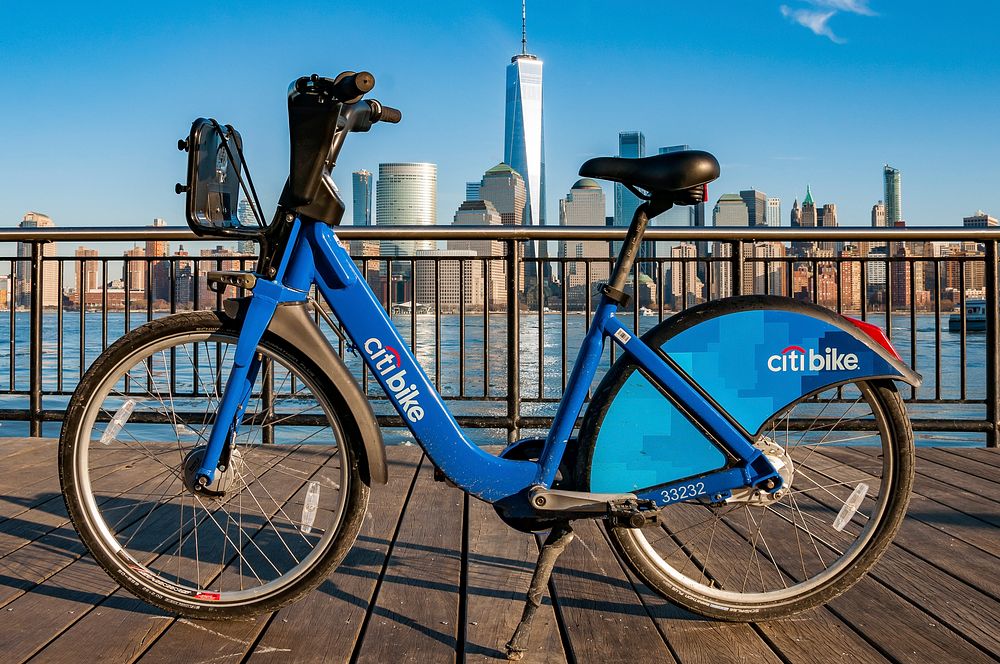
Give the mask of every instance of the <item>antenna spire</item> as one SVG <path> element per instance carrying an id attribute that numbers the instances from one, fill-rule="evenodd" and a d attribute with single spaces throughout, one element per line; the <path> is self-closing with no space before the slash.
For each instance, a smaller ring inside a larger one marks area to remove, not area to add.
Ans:
<path id="1" fill-rule="evenodd" d="M 522 55 L 527 55 L 526 44 L 526 0 L 522 0 Z"/>

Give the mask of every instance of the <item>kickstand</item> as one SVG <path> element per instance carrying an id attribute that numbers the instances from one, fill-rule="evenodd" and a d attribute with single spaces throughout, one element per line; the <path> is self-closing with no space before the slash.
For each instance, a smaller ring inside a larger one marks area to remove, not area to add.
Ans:
<path id="1" fill-rule="evenodd" d="M 525 605 L 520 622 L 510 640 L 505 646 L 507 660 L 516 661 L 521 659 L 526 649 L 531 623 L 538 608 L 557 559 L 575 536 L 568 522 L 560 522 L 553 527 L 543 544 L 528 591 Z"/>

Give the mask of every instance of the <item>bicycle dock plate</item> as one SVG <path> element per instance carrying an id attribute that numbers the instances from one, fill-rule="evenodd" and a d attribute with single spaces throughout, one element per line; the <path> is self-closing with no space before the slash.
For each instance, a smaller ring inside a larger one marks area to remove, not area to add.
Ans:
<path id="1" fill-rule="evenodd" d="M 220 292 L 228 286 L 245 289 L 252 289 L 256 284 L 257 278 L 254 273 L 246 271 L 209 271 L 206 277 L 209 289 L 215 292 Z"/>

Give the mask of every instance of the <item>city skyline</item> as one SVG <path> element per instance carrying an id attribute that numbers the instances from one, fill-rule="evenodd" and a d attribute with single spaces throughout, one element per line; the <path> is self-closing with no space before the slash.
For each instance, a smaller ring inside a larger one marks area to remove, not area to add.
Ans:
<path id="1" fill-rule="evenodd" d="M 183 202 L 169 191 L 183 175 L 183 163 L 171 146 L 193 117 L 209 114 L 240 128 L 265 208 L 274 201 L 287 169 L 283 90 L 297 74 L 364 66 L 377 75 L 376 97 L 403 109 L 405 123 L 351 139 L 335 174 L 342 191 L 350 185 L 350 172 L 388 162 L 419 161 L 439 164 L 438 224 L 445 223 L 464 198 L 464 183 L 501 158 L 505 66 L 520 39 L 517 2 L 471 8 L 449 1 L 417 12 L 403 4 L 382 9 L 378 15 L 348 8 L 291 8 L 279 13 L 250 1 L 233 10 L 205 7 L 205 20 L 232 20 L 241 30 L 224 31 L 211 40 L 179 20 L 186 11 L 170 3 L 117 14 L 71 7 L 54 15 L 32 6 L 13 6 L 0 38 L 10 61 L 0 82 L 31 102 L 4 106 L 0 114 L 5 126 L 16 127 L 1 158 L 0 213 L 13 226 L 26 210 L 41 210 L 62 225 L 145 225 L 152 216 L 183 225 Z M 641 129 L 651 145 L 684 143 L 716 153 L 724 169 L 709 202 L 726 193 L 756 188 L 789 202 L 807 181 L 822 189 L 824 200 L 836 201 L 841 225 L 864 225 L 873 204 L 884 196 L 880 182 L 872 177 L 885 162 L 905 171 L 907 200 L 903 215 L 909 226 L 951 224 L 980 208 L 995 214 L 1000 207 L 997 118 L 996 53 L 959 47 L 986 33 L 983 24 L 944 14 L 932 23 L 911 12 L 872 2 L 870 17 L 840 11 L 827 25 L 838 40 L 813 33 L 780 12 L 780 3 L 730 7 L 642 6 L 623 13 L 602 2 L 582 2 L 571 13 L 543 5 L 528 7 L 534 53 L 546 61 L 545 126 L 548 209 L 578 179 L 577 168 L 587 157 L 615 154 L 617 132 Z M 254 50 L 242 70 L 234 64 L 225 90 L 211 77 L 192 76 L 183 62 L 206 62 L 261 35 L 300 24 L 305 16 L 338 36 L 333 46 L 311 46 L 291 54 L 270 46 Z M 669 40 L 635 39 L 629 26 L 678 26 Z M 111 117 L 123 136 L 141 136 L 143 160 L 134 160 L 134 140 L 103 141 Z M 800 90 L 803 79 L 822 88 L 824 104 L 809 103 Z M 367 18 L 373 29 L 359 37 L 334 28 Z M 723 102 L 765 88 L 766 103 L 748 105 Z M 426 61 L 447 62 L 428 83 Z M 639 103 L 638 123 L 617 111 Z M 75 101 L 72 118 L 59 110 L 67 96 Z M 40 83 L 58 75 L 64 83 L 58 91 Z M 369 41 L 393 44 L 394 49 L 365 49 Z M 137 101 L 125 114 L 119 102 L 123 95 Z M 965 163 L 963 174 L 940 166 Z M 371 61 L 355 62 L 356 53 L 370 53 Z M 941 190 L 962 192 L 958 197 L 939 197 Z"/>

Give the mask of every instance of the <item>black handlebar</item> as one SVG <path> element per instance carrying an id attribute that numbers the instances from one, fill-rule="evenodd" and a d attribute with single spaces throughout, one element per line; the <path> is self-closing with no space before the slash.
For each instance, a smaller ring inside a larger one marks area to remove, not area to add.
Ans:
<path id="1" fill-rule="evenodd" d="M 358 73 L 350 72 L 344 72 L 337 76 L 333 83 L 331 90 L 332 94 L 340 101 L 344 103 L 354 103 L 360 100 L 362 96 L 374 88 L 375 82 L 374 76 L 368 72 L 363 71 Z"/>
<path id="2" fill-rule="evenodd" d="M 386 106 L 375 100 L 367 100 L 367 103 L 370 108 L 370 125 L 379 122 L 397 123 L 401 121 L 402 115 L 398 109 Z"/>
<path id="3" fill-rule="evenodd" d="M 401 111 L 397 109 L 382 105 L 382 113 L 378 121 L 392 123 L 398 123 L 401 121 L 402 117 Z"/>

